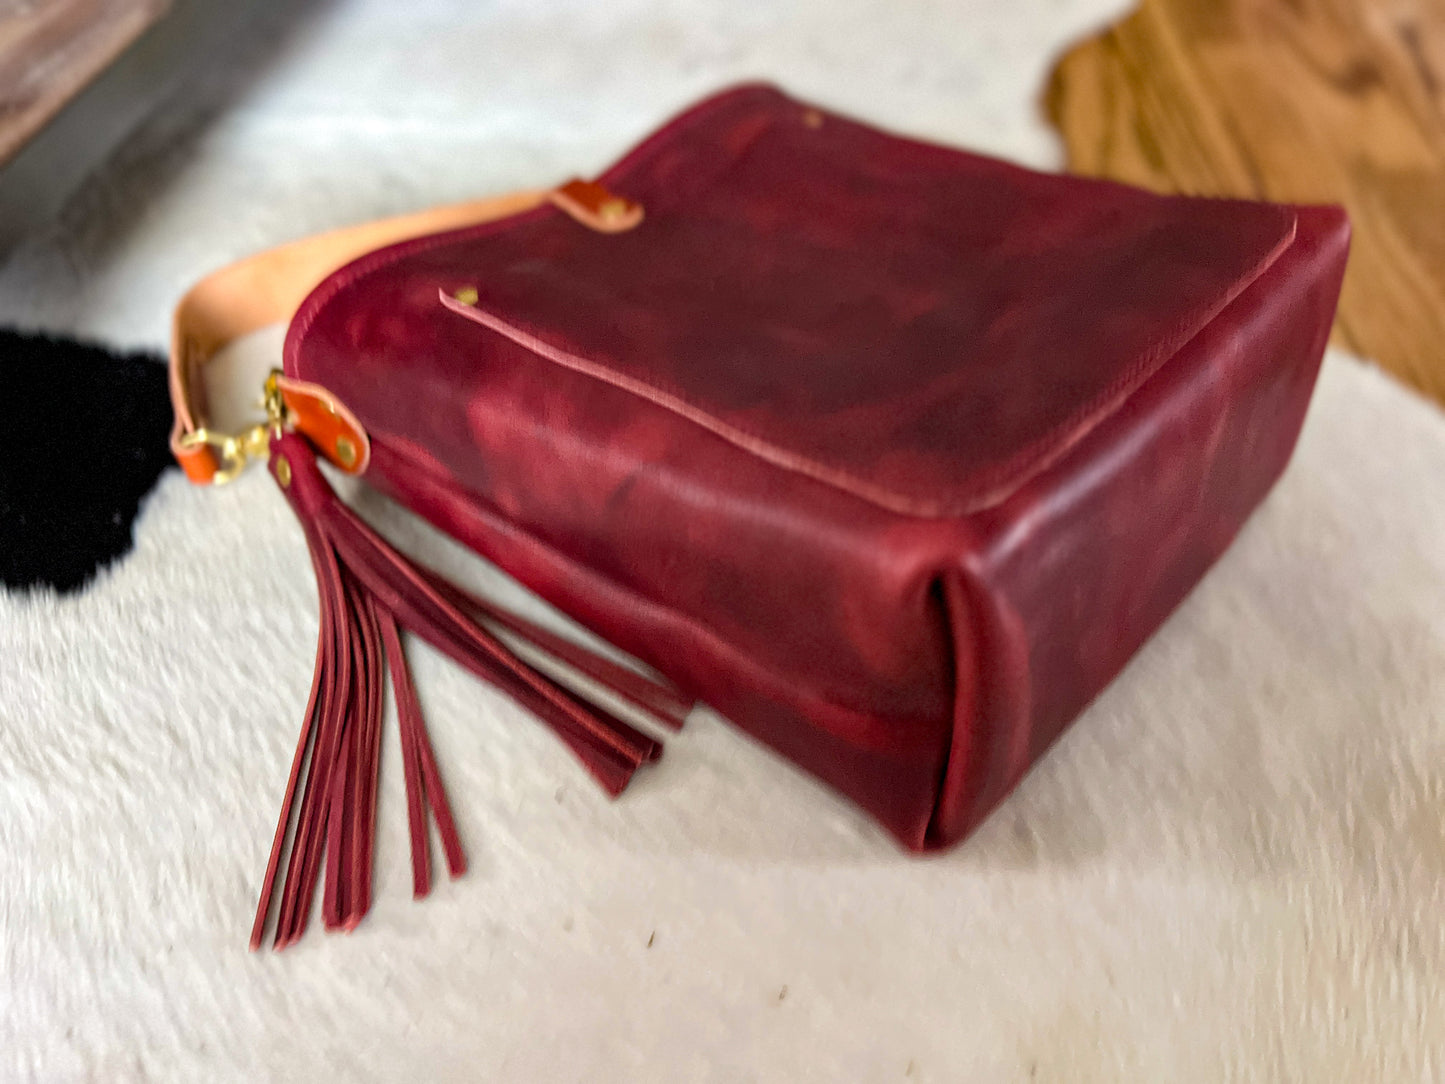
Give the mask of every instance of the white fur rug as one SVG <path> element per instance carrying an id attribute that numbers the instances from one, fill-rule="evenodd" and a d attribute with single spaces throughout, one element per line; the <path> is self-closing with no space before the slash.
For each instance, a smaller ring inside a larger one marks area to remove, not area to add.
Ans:
<path id="1" fill-rule="evenodd" d="M 1445 1070 L 1445 417 L 1371 368 L 1331 356 L 1291 470 L 1214 573 L 975 838 L 936 860 L 904 857 L 857 812 L 701 710 L 619 803 L 608 803 L 548 734 L 502 698 L 421 650 L 416 671 L 473 869 L 419 905 L 410 900 L 404 808 L 394 754 L 384 767 L 376 907 L 352 937 L 311 934 L 287 954 L 247 954 L 245 938 L 312 666 L 315 594 L 300 532 L 266 476 L 208 493 L 168 474 L 138 520 L 136 552 L 79 597 L 0 595 L 0 1079 L 683 1081 L 1420 1081 Z M 847 2 L 410 3 L 330 3 L 272 28 L 147 130 L 47 229 L 0 266 L 0 320 L 161 348 L 170 306 L 191 279 L 248 251 L 336 224 L 589 172 L 683 103 L 727 81 L 759 75 L 878 122 L 1049 167 L 1058 158 L 1033 101 L 1051 53 L 1114 11 L 1102 0 Z M 391 511 L 387 528 L 496 592 L 516 596 L 499 575 Z"/>

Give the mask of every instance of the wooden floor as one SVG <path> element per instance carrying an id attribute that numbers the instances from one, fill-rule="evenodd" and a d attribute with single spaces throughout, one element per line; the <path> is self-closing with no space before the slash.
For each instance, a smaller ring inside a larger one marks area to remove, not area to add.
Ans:
<path id="1" fill-rule="evenodd" d="M 1375 360 L 1409 383 L 1445 403 L 1445 0 L 1143 0 L 1136 14 L 1068 51 L 1051 74 L 1045 96 L 1046 112 L 1062 134 L 1072 171 L 1112 177 L 1159 190 L 1345 204 L 1354 224 L 1354 242 L 1336 329 L 1338 344 Z"/>

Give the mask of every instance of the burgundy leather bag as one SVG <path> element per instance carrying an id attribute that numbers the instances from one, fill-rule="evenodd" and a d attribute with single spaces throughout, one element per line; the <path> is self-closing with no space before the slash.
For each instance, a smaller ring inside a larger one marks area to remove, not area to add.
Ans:
<path id="1" fill-rule="evenodd" d="M 285 345 L 285 374 L 297 388 L 320 386 L 348 409 L 370 442 L 365 478 L 862 807 L 910 850 L 950 846 L 978 824 L 1191 590 L 1282 472 L 1300 429 L 1334 313 L 1350 235 L 1340 209 L 1159 196 L 1104 181 L 1041 174 L 966 153 L 896 137 L 751 84 L 716 95 L 675 118 L 598 178 L 513 215 L 380 248 L 328 275 L 296 311 Z"/>

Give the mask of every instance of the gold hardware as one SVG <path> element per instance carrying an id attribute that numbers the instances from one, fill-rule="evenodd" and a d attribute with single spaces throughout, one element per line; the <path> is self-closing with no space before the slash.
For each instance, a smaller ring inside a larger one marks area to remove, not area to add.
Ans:
<path id="1" fill-rule="evenodd" d="M 465 287 L 457 290 L 453 295 L 456 301 L 467 306 L 475 306 L 479 298 L 478 291 L 473 287 Z"/>
<path id="2" fill-rule="evenodd" d="M 614 197 L 602 203 L 597 212 L 598 216 L 603 222 L 612 223 L 616 222 L 626 215 L 628 210 L 628 204 L 622 199 Z"/>
<path id="3" fill-rule="evenodd" d="M 338 436 L 335 442 L 335 451 L 342 466 L 349 469 L 355 465 L 357 454 L 356 448 L 352 441 L 345 436 Z"/>
<path id="4" fill-rule="evenodd" d="M 267 426 L 261 425 L 256 425 L 247 430 L 242 436 L 242 446 L 247 458 L 261 458 L 268 454 L 269 446 L 269 435 Z"/>
<path id="5" fill-rule="evenodd" d="M 234 480 L 244 470 L 251 449 L 259 444 L 263 447 L 267 438 L 265 425 L 257 425 L 235 435 L 213 432 L 203 427 L 180 437 L 180 445 L 185 448 L 208 445 L 216 449 L 220 462 L 212 478 L 212 484 L 222 485 Z"/>
<path id="6" fill-rule="evenodd" d="M 280 485 L 284 488 L 289 487 L 292 479 L 292 471 L 288 459 L 283 455 L 277 457 L 275 468 L 275 475 Z"/>
<path id="7" fill-rule="evenodd" d="M 803 114 L 802 119 L 805 126 L 811 129 L 820 129 L 823 123 L 823 116 L 817 109 L 808 109 Z"/>
<path id="8" fill-rule="evenodd" d="M 286 411 L 277 379 L 281 375 L 280 370 L 272 370 L 264 385 L 264 404 L 268 419 L 266 423 L 253 425 L 238 433 L 231 434 L 214 431 L 203 427 L 181 436 L 180 443 L 184 449 L 205 445 L 215 448 L 220 462 L 212 478 L 212 484 L 227 484 L 241 474 L 250 458 L 262 458 L 268 453 L 271 433 L 281 436 L 286 420 Z"/>
<path id="9" fill-rule="evenodd" d="M 273 368 L 269 373 L 264 384 L 264 404 L 269 424 L 275 436 L 279 437 L 282 433 L 286 420 L 286 409 L 279 384 L 279 380 L 282 375 L 281 370 Z"/>

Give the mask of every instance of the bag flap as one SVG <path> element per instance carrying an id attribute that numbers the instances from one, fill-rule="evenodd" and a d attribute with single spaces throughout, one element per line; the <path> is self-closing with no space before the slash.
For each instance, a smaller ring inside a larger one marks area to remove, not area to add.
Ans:
<path id="1" fill-rule="evenodd" d="M 769 460 L 901 513 L 926 516 L 966 514 L 998 502 L 1091 429 L 1263 272 L 1294 239 L 1295 215 L 1290 207 L 1239 201 L 1163 197 L 1107 182 L 1041 174 L 972 155 L 888 135 L 791 100 L 770 88 L 750 85 L 715 97 L 671 122 L 606 173 L 600 182 L 646 208 L 642 223 L 622 233 L 598 233 L 551 206 L 485 226 L 403 243 L 340 272 L 301 307 L 288 342 L 288 372 L 303 370 L 306 330 L 325 304 L 367 309 L 366 281 L 377 273 L 433 297 L 437 320 L 472 319 L 553 362 L 620 386 Z"/>

